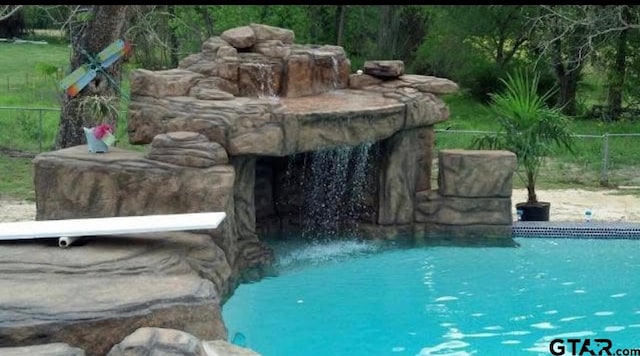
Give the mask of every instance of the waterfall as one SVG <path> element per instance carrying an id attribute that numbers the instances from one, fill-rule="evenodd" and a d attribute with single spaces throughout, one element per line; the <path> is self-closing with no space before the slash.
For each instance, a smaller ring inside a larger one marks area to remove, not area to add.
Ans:
<path id="1" fill-rule="evenodd" d="M 272 66 L 264 63 L 255 63 L 255 66 L 258 68 L 257 73 L 257 81 L 260 90 L 258 94 L 258 98 L 262 99 L 266 99 L 277 100 L 278 96 L 272 79 L 274 75 Z"/>
<path id="2" fill-rule="evenodd" d="M 349 191 L 347 205 L 346 203 L 347 213 L 347 217 L 349 221 L 357 221 L 361 212 L 365 207 L 364 200 L 364 196 L 367 186 L 367 169 L 369 165 L 370 150 L 373 145 L 370 143 L 363 143 L 353 149 L 350 172 L 352 172 L 348 186 L 352 188 Z"/>
<path id="3" fill-rule="evenodd" d="M 339 72 L 338 60 L 337 59 L 335 56 L 331 56 L 332 61 L 333 77 L 332 76 L 333 82 L 332 80 L 333 89 L 337 89 L 338 88 Z"/>
<path id="4" fill-rule="evenodd" d="M 315 239 L 328 239 L 352 235 L 357 226 L 351 222 L 356 221 L 363 206 L 363 196 L 366 186 L 368 160 L 371 144 L 367 143 L 354 147 L 343 147 L 318 151 L 310 153 L 304 169 L 303 196 L 303 202 L 301 214 L 302 237 L 309 237 Z"/>

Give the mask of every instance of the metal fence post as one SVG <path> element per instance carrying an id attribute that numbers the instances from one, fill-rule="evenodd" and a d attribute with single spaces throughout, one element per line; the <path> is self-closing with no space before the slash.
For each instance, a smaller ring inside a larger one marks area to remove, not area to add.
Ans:
<path id="1" fill-rule="evenodd" d="M 604 141 L 603 144 L 603 165 L 601 175 L 600 184 L 605 186 L 608 182 L 608 160 L 609 153 L 608 155 L 609 147 L 609 135 L 610 134 L 606 133 L 603 136 Z"/>
<path id="2" fill-rule="evenodd" d="M 42 143 L 43 131 L 42 112 L 43 110 L 41 108 L 39 111 L 38 109 L 39 115 L 38 134 L 38 139 L 39 153 L 42 152 Z"/>

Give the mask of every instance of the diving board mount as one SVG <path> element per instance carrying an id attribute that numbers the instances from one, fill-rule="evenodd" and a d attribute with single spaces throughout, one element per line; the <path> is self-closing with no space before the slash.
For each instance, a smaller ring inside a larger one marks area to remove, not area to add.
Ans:
<path id="1" fill-rule="evenodd" d="M 169 214 L 157 215 L 133 216 L 74 219 L 48 220 L 24 221 L 0 223 L 0 241 L 43 238 L 58 238 L 58 245 L 63 248 L 70 246 L 73 242 L 82 237 L 113 235 L 135 233 L 143 233 L 177 231 L 207 229 L 216 229 L 226 216 L 226 212 L 206 212 L 202 213 Z"/>

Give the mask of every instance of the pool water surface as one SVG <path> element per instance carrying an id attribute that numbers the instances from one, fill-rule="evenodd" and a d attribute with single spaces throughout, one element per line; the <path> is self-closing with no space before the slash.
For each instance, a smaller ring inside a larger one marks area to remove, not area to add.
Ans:
<path id="1" fill-rule="evenodd" d="M 223 317 L 231 339 L 242 340 L 241 344 L 265 356 L 417 355 L 550 355 L 549 344 L 555 338 L 610 339 L 615 349 L 640 347 L 640 240 L 516 238 L 521 247 L 474 247 L 428 246 L 409 248 L 392 248 L 369 242 L 344 241 L 293 247 L 289 245 L 274 245 L 278 256 L 277 275 L 254 283 L 241 285 L 223 307 Z"/>

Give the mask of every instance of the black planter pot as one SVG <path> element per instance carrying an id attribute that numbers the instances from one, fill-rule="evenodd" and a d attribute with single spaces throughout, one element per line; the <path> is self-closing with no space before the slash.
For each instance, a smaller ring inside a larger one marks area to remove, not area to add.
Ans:
<path id="1" fill-rule="evenodd" d="M 522 203 L 516 203 L 516 209 L 522 211 L 521 221 L 549 221 L 550 203 L 548 202 L 537 202 L 533 203 L 527 202 Z"/>

